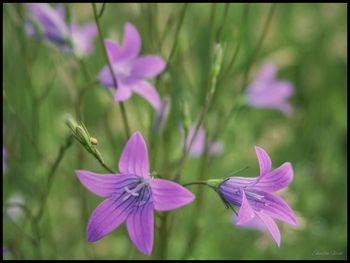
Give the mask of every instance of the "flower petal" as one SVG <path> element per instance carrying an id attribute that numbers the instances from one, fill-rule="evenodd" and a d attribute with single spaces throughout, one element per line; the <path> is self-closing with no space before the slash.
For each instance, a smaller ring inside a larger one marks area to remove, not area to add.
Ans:
<path id="1" fill-rule="evenodd" d="M 88 190 L 97 195 L 103 197 L 108 197 L 116 193 L 125 186 L 131 181 L 136 179 L 128 175 L 105 174 L 101 174 L 93 173 L 89 171 L 81 170 L 76 170 L 76 174 L 79 180 Z"/>
<path id="2" fill-rule="evenodd" d="M 271 169 L 271 160 L 267 152 L 263 149 L 261 147 L 255 146 L 255 149 L 259 164 L 260 170 L 260 176 L 262 176 L 268 173 Z"/>
<path id="3" fill-rule="evenodd" d="M 151 55 L 148 55 L 138 58 L 133 62 L 132 67 L 131 75 L 135 78 L 141 79 L 150 78 L 159 75 L 165 68 L 166 64 L 162 58 L 158 56 Z"/>
<path id="4" fill-rule="evenodd" d="M 281 198 L 275 195 L 266 192 L 253 190 L 255 192 L 251 192 L 252 196 L 248 196 L 248 200 L 253 200 L 250 203 L 254 210 L 257 211 L 263 210 L 270 216 L 288 223 L 293 225 L 297 225 L 296 218 L 293 211 L 285 201 Z M 254 196 L 258 196 L 258 199 L 255 197 Z"/>
<path id="5" fill-rule="evenodd" d="M 137 57 L 140 51 L 141 47 L 141 39 L 138 31 L 134 25 L 130 23 L 126 23 L 124 27 L 124 38 L 122 47 L 120 51 L 120 54 L 119 59 L 122 60 L 129 60 L 133 59 Z"/>
<path id="6" fill-rule="evenodd" d="M 257 182 L 252 187 L 252 188 L 263 191 L 269 192 L 273 192 L 277 191 L 286 187 L 290 184 L 293 179 L 293 169 L 291 163 L 287 162 L 277 168 L 270 172 L 269 172 L 260 178 L 259 177 Z"/>
<path id="7" fill-rule="evenodd" d="M 242 203 L 240 208 L 239 213 L 236 220 L 236 224 L 239 225 L 243 225 L 247 223 L 252 220 L 255 216 L 255 212 L 254 211 L 250 205 L 246 197 L 246 195 L 243 189 L 241 188 L 242 199 Z"/>
<path id="8" fill-rule="evenodd" d="M 109 65 L 105 65 L 102 69 L 99 74 L 99 80 L 102 85 L 108 88 L 114 87 L 114 83 L 113 80 L 111 72 L 110 74 L 110 70 L 108 66 Z"/>
<path id="9" fill-rule="evenodd" d="M 281 238 L 280 232 L 277 225 L 271 217 L 267 215 L 262 212 L 257 212 L 256 215 L 262 220 L 265 225 L 267 229 L 278 246 L 280 246 Z"/>
<path id="10" fill-rule="evenodd" d="M 150 202 L 142 206 L 139 206 L 133 210 L 130 214 L 127 219 L 127 228 L 130 238 L 135 245 L 140 251 L 148 256 L 151 254 L 153 246 L 154 228 L 154 211 L 153 204 Z"/>
<path id="11" fill-rule="evenodd" d="M 131 96 L 132 94 L 132 90 L 130 86 L 126 85 L 124 85 L 120 82 L 118 82 L 118 88 L 116 89 L 115 96 L 115 100 L 121 102 L 119 101 L 124 101 L 128 100 Z"/>
<path id="12" fill-rule="evenodd" d="M 134 200 L 135 199 L 130 198 L 126 199 L 124 197 L 128 194 L 124 192 L 124 194 L 117 196 L 112 197 L 105 200 L 94 210 L 89 220 L 87 228 L 87 240 L 90 242 L 94 242 L 100 239 L 112 231 L 124 222 L 130 212 L 130 208 Z"/>
<path id="13" fill-rule="evenodd" d="M 96 24 L 92 22 L 87 24 L 83 26 L 82 27 L 77 24 L 72 24 L 70 28 L 71 28 L 71 34 L 76 54 L 81 55 L 87 55 L 92 52 L 93 46 L 93 41 L 94 39 L 97 35 L 97 29 Z"/>
<path id="14" fill-rule="evenodd" d="M 275 79 L 276 73 L 276 68 L 274 64 L 270 62 L 266 62 L 262 67 L 257 78 L 258 81 L 267 82 Z"/>
<path id="15" fill-rule="evenodd" d="M 153 179 L 150 183 L 152 190 L 152 196 L 155 209 L 159 211 L 166 211 L 176 209 L 183 206 L 188 204 L 194 200 L 195 196 L 191 192 L 181 185 L 171 181 L 162 179 Z"/>
<path id="16" fill-rule="evenodd" d="M 190 147 L 189 153 L 190 155 L 195 157 L 200 156 L 203 152 L 205 148 L 205 131 L 203 127 L 201 125 L 199 128 L 196 134 L 195 134 L 195 130 L 196 130 L 195 126 L 191 126 L 188 132 L 188 135 L 186 141 L 186 145 L 187 149 Z"/>
<path id="17" fill-rule="evenodd" d="M 146 81 L 139 81 L 137 82 L 132 84 L 131 86 L 133 91 L 134 91 L 138 94 L 146 99 L 152 106 L 155 110 L 159 110 L 161 105 L 161 103 L 159 95 L 156 89 L 151 84 Z"/>
<path id="18" fill-rule="evenodd" d="M 119 171 L 124 174 L 128 174 L 135 175 L 148 179 L 150 178 L 149 173 L 149 162 L 147 148 L 146 144 L 143 137 L 140 132 L 135 132 L 130 138 L 124 148 L 119 161 Z"/>
<path id="19" fill-rule="evenodd" d="M 44 29 L 46 35 L 49 36 L 54 39 L 59 38 L 63 38 L 68 36 L 69 32 L 68 26 L 66 25 L 59 12 L 58 12 L 48 4 L 46 3 L 32 3 L 27 5 L 29 6 L 32 15 L 39 21 Z"/>
<path id="20" fill-rule="evenodd" d="M 110 62 L 113 63 L 117 61 L 118 61 L 119 57 L 121 54 L 121 49 L 118 45 L 118 44 L 114 42 L 115 41 L 109 39 L 105 39 L 104 42 L 107 51 L 108 57 Z"/>

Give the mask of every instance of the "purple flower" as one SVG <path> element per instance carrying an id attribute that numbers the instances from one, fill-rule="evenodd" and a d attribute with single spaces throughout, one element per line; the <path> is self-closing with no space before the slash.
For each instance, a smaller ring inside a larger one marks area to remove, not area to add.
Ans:
<path id="1" fill-rule="evenodd" d="M 119 163 L 119 174 L 109 174 L 103 175 L 81 170 L 76 172 L 76 174 L 83 185 L 92 192 L 99 196 L 106 198 L 100 205 L 96 207 L 89 220 L 87 228 L 87 238 L 89 242 L 94 242 L 100 239 L 126 221 L 127 228 L 130 238 L 138 249 L 143 253 L 147 255 L 151 254 L 153 243 L 154 221 L 153 215 L 154 209 L 158 211 L 166 211 L 175 209 L 183 206 L 193 201 L 195 197 L 190 191 L 178 184 L 164 179 L 154 179 L 150 177 L 147 147 L 141 134 L 137 131 L 131 137 L 124 148 Z"/>
<path id="2" fill-rule="evenodd" d="M 231 177 L 220 184 L 218 189 L 220 194 L 224 201 L 237 206 L 241 206 L 235 223 L 240 226 L 253 227 L 268 231 L 279 247 L 281 238 L 279 230 L 277 225 L 273 219 L 277 219 L 293 225 L 297 224 L 295 215 L 292 210 L 284 200 L 272 193 L 284 188 L 290 184 L 293 178 L 293 171 L 291 163 L 287 162 L 275 169 L 271 171 L 271 160 L 268 154 L 261 147 L 255 147 L 256 153 L 258 158 L 260 169 L 260 176 L 255 178 L 243 177 Z"/>
<path id="3" fill-rule="evenodd" d="M 69 53 L 73 53 L 80 57 L 87 55 L 92 52 L 92 44 L 94 39 L 97 35 L 97 29 L 95 23 L 89 23 L 83 26 L 79 26 L 75 22 L 68 26 L 65 21 L 65 14 L 64 9 L 61 5 L 55 8 L 46 3 L 32 3 L 28 5 L 30 12 L 30 19 L 26 21 L 25 28 L 28 35 L 34 38 L 45 38 L 51 43 L 52 43 L 64 52 Z"/>
<path id="4" fill-rule="evenodd" d="M 130 23 L 126 23 L 124 30 L 124 40 L 121 46 L 111 40 L 106 39 L 105 43 L 110 63 L 112 64 L 114 73 L 117 81 L 117 86 L 115 96 L 115 101 L 124 101 L 130 98 L 133 92 L 135 92 L 146 99 L 157 111 L 160 107 L 160 99 L 157 90 L 146 80 L 160 74 L 165 68 L 166 64 L 161 57 L 153 55 L 147 55 L 138 57 L 141 47 L 141 41 L 139 33 L 135 27 L 135 26 Z M 102 85 L 108 88 L 115 87 L 111 73 L 108 65 L 105 65 L 99 73 L 99 79 Z"/>
<path id="5" fill-rule="evenodd" d="M 287 100 L 294 92 L 294 87 L 290 82 L 286 81 L 282 81 L 276 80 L 276 70 L 275 66 L 271 63 L 267 63 L 263 65 L 263 66 L 258 76 L 252 84 L 248 88 L 246 94 L 249 104 L 254 107 L 261 108 L 274 108 L 279 110 L 288 115 L 292 114 L 292 107 Z"/>
<path id="6" fill-rule="evenodd" d="M 204 128 L 200 126 L 194 139 L 193 138 L 196 129 L 194 125 L 189 128 L 187 139 L 186 137 L 186 147 L 188 148 L 191 146 L 189 153 L 191 156 L 196 157 L 200 156 L 203 154 L 205 147 L 205 136 L 206 136 Z M 209 155 L 213 156 L 218 155 L 220 155 L 223 151 L 223 143 L 222 141 L 218 141 L 209 144 Z M 193 141 L 191 145 L 191 143 L 192 139 Z"/>

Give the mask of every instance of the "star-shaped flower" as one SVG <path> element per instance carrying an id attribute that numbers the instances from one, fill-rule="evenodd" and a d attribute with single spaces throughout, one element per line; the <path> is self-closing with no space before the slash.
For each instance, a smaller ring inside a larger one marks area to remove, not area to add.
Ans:
<path id="1" fill-rule="evenodd" d="M 89 220 L 87 228 L 87 238 L 89 242 L 94 242 L 100 239 L 115 229 L 124 222 L 126 222 L 128 232 L 131 239 L 137 248 L 146 255 L 150 255 L 153 247 L 154 217 L 153 219 L 154 210 L 161 211 L 167 211 L 179 208 L 193 201 L 195 197 L 192 193 L 182 186 L 169 180 L 151 178 L 149 172 L 149 165 L 147 147 L 141 134 L 137 131 L 131 137 L 125 146 L 119 161 L 119 174 L 110 174 L 102 175 L 82 170 L 77 171 L 76 174 L 83 185 L 92 192 L 99 196 L 106 198 L 100 205 L 96 207 Z"/>

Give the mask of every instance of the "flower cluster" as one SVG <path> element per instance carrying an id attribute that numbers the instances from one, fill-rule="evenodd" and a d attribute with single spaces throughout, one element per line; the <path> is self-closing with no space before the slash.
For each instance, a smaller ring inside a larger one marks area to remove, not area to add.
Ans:
<path id="1" fill-rule="evenodd" d="M 89 54 L 93 51 L 93 41 L 97 34 L 97 29 L 95 23 L 88 23 L 83 26 L 81 26 L 75 22 L 68 25 L 65 21 L 65 11 L 62 5 L 55 8 L 46 3 L 31 3 L 27 4 L 30 12 L 30 15 L 25 24 L 25 29 L 28 35 L 37 39 L 45 39 L 66 53 L 72 53 L 79 57 L 85 56 Z"/>
<path id="2" fill-rule="evenodd" d="M 151 176 L 146 142 L 140 132 L 135 132 L 129 139 L 120 156 L 117 173 L 99 174 L 84 170 L 76 171 L 77 178 L 91 192 L 106 199 L 94 209 L 87 225 L 87 241 L 92 242 L 98 241 L 125 222 L 130 239 L 140 251 L 146 255 L 150 255 L 153 249 L 154 231 L 154 211 L 169 211 L 188 205 L 196 198 L 187 188 L 169 180 L 155 178 Z M 205 183 L 215 189 L 228 207 L 240 207 L 235 222 L 237 226 L 258 228 L 269 233 L 279 247 L 281 242 L 281 235 L 275 219 L 294 225 L 298 224 L 292 210 L 283 199 L 273 193 L 286 187 L 293 181 L 293 169 L 291 163 L 287 162 L 272 170 L 272 162 L 267 152 L 259 147 L 255 147 L 260 169 L 259 177 L 231 177 L 221 180 L 209 180 Z M 98 81 L 104 87 L 114 89 L 116 102 L 127 101 L 135 92 L 149 102 L 155 111 L 155 117 L 152 128 L 155 133 L 162 130 L 170 110 L 170 99 L 166 96 L 161 98 L 151 79 L 160 75 L 166 68 L 166 62 L 158 55 L 140 55 L 141 47 L 141 35 L 132 23 L 126 23 L 124 27 L 123 41 L 118 43 L 110 39 L 103 39 L 100 34 L 106 53 L 106 63 L 98 74 Z M 89 23 L 83 26 L 78 25 L 73 16 L 71 24 L 63 6 L 54 8 L 45 3 L 28 3 L 29 15 L 24 28 L 28 35 L 36 39 L 44 39 L 65 53 L 69 53 L 81 58 L 91 53 L 93 49 L 93 41 L 98 32 L 98 23 Z M 257 78 L 249 85 L 245 94 L 246 101 L 252 106 L 258 108 L 274 108 L 286 114 L 292 114 L 292 107 L 287 100 L 293 93 L 294 88 L 290 82 L 276 80 L 276 69 L 272 63 L 266 63 Z M 222 154 L 224 146 L 223 141 L 209 141 L 203 124 L 199 123 L 198 126 L 192 125 L 188 130 L 187 138 L 184 138 L 184 147 L 190 156 L 199 157 L 206 149 L 209 156 Z M 76 139 L 105 167 L 102 157 L 96 146 L 97 140 L 91 137 L 83 123 L 79 124 L 70 118 L 66 121 Z M 219 75 L 223 52 L 220 48 L 220 58 L 214 67 L 214 76 Z M 211 94 L 216 90 L 212 86 Z M 3 147 L 3 156 L 6 152 Z"/>

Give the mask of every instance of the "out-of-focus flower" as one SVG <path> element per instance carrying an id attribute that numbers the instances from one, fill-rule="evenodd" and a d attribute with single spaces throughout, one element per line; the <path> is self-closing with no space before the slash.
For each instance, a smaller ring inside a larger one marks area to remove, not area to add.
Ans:
<path id="1" fill-rule="evenodd" d="M 263 230 L 267 230 L 270 234 L 279 247 L 280 246 L 281 236 L 277 225 L 273 219 L 277 219 L 293 225 L 297 224 L 296 218 L 293 211 L 284 200 L 272 193 L 284 188 L 290 184 L 293 178 L 293 171 L 291 163 L 287 162 L 275 169 L 271 171 L 271 160 L 268 154 L 260 147 L 255 147 L 256 153 L 258 158 L 260 169 L 260 174 L 257 178 L 241 177 L 230 177 L 220 182 L 217 187 L 218 191 L 224 202 L 228 205 L 241 206 L 235 223 L 240 226 L 257 228 Z"/>
<path id="2" fill-rule="evenodd" d="M 194 157 L 198 157 L 198 156 L 202 155 L 205 149 L 205 136 L 206 136 L 204 128 L 201 125 L 199 128 L 194 139 L 192 138 L 195 134 L 196 127 L 192 125 L 189 129 L 187 138 L 186 139 L 186 144 L 187 150 L 190 146 L 189 154 Z M 224 146 L 222 141 L 219 141 L 215 142 L 209 143 L 209 147 L 208 152 L 210 156 L 220 155 L 223 151 Z"/>
<path id="3" fill-rule="evenodd" d="M 83 26 L 80 26 L 74 22 L 69 26 L 65 21 L 65 14 L 64 9 L 61 5 L 55 8 L 46 3 L 32 3 L 28 5 L 30 13 L 30 17 L 26 20 L 25 29 L 28 35 L 36 39 L 44 38 L 64 52 L 69 53 L 74 53 L 76 56 L 81 57 L 90 54 L 93 48 L 92 44 L 94 39 L 97 35 L 97 26 L 93 23 L 89 23 Z"/>
<path id="4" fill-rule="evenodd" d="M 291 114 L 293 110 L 291 105 L 287 100 L 294 93 L 294 88 L 292 84 L 288 81 L 284 81 L 276 80 L 276 70 L 275 66 L 271 63 L 267 63 L 263 65 L 263 66 L 258 76 L 253 83 L 250 84 L 247 89 L 246 95 L 248 102 L 252 107 L 263 108 L 273 108 L 281 111 L 287 115 Z"/>
<path id="5" fill-rule="evenodd" d="M 18 206 L 26 204 L 25 203 L 25 201 L 22 195 L 18 193 L 14 193 L 16 194 L 11 195 L 8 201 L 8 203 L 17 205 L 15 206 L 8 207 L 6 211 L 8 215 L 11 219 L 15 221 L 19 219 L 23 214 L 23 210 Z"/>
<path id="6" fill-rule="evenodd" d="M 170 98 L 167 96 L 166 96 L 161 100 L 161 104 L 159 109 L 155 111 L 155 116 L 153 121 L 152 128 L 154 132 L 158 132 L 162 130 L 163 129 L 165 124 L 168 117 L 169 112 L 170 108 Z"/>
<path id="7" fill-rule="evenodd" d="M 186 205 L 194 200 L 194 195 L 184 187 L 174 182 L 162 179 L 154 179 L 150 177 L 147 147 L 141 134 L 137 131 L 131 137 L 124 148 L 119 161 L 119 174 L 110 174 L 102 175 L 82 170 L 76 171 L 76 175 L 84 186 L 96 195 L 106 198 L 94 211 L 91 216 L 87 228 L 87 238 L 89 242 L 94 242 L 100 239 L 126 221 L 128 233 L 132 241 L 139 250 L 146 255 L 150 255 L 153 247 L 154 217 L 154 209 L 160 211 L 169 211 Z"/>
<path id="8" fill-rule="evenodd" d="M 112 40 L 106 39 L 105 42 L 105 46 L 107 50 L 109 60 L 113 69 L 117 83 L 117 87 L 115 87 L 114 81 L 108 65 L 105 65 L 102 69 L 99 74 L 100 83 L 107 88 L 116 88 L 115 97 L 115 101 L 124 101 L 130 98 L 133 92 L 134 92 L 145 98 L 156 110 L 159 110 L 161 104 L 158 92 L 147 80 L 160 74 L 165 69 L 166 63 L 161 57 L 153 55 L 147 55 L 138 57 L 141 47 L 141 38 L 135 26 L 130 23 L 126 23 L 124 30 L 124 40 L 122 45 L 120 46 Z"/>

